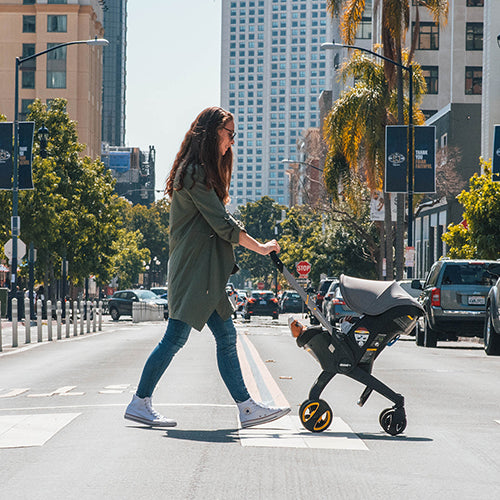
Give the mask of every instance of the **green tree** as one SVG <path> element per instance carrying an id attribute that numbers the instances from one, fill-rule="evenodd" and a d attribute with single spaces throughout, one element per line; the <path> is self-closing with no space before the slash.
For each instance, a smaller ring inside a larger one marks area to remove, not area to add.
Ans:
<path id="1" fill-rule="evenodd" d="M 243 206 L 238 207 L 241 215 L 241 219 L 248 233 L 260 242 L 265 242 L 276 237 L 275 228 L 281 216 L 281 210 L 285 208 L 278 204 L 270 197 L 265 196 L 255 202 L 250 202 Z M 251 278 L 255 281 L 265 281 L 270 287 L 275 268 L 270 258 L 255 253 L 238 245 L 235 249 L 238 265 L 240 267 L 242 276 L 246 278 Z"/>
<path id="2" fill-rule="evenodd" d="M 467 224 L 467 229 L 463 224 L 449 225 L 447 231 L 443 236 L 443 240 L 448 246 L 449 257 L 496 259 L 500 257 L 500 184 L 492 180 L 491 169 L 491 161 L 485 161 L 481 158 L 481 169 L 484 173 L 480 175 L 476 173 L 469 181 L 469 191 L 463 191 L 457 198 L 464 208 L 464 219 Z"/>
<path id="3" fill-rule="evenodd" d="M 69 264 L 69 276 L 74 284 L 81 284 L 84 278 L 94 274 L 101 283 L 110 279 L 110 259 L 113 253 L 112 242 L 116 239 L 119 199 L 113 194 L 114 180 L 111 174 L 100 161 L 81 155 L 85 147 L 78 142 L 75 123 L 67 116 L 65 99 L 54 99 L 48 107 L 37 100 L 32 104 L 28 119 L 35 121 L 35 130 L 43 124 L 50 130 L 50 136 L 47 148 L 48 156 L 44 160 L 38 155 L 39 145 L 35 143 L 34 148 L 33 171 L 34 190 L 19 192 L 19 212 L 21 219 L 21 239 L 27 243 L 32 242 L 37 250 L 37 276 L 47 284 L 60 275 L 61 261 L 65 256 Z M 0 217 L 3 227 L 7 226 L 11 211 L 11 193 L 0 193 L 1 200 Z"/>
<path id="4" fill-rule="evenodd" d="M 150 260 L 151 254 L 147 248 L 141 248 L 143 237 L 140 231 L 132 232 L 122 228 L 118 230 L 116 240 L 112 242 L 113 254 L 111 258 L 111 265 L 114 275 L 117 279 L 119 288 L 129 288 L 137 283 L 139 274 L 144 268 L 143 263 Z"/>

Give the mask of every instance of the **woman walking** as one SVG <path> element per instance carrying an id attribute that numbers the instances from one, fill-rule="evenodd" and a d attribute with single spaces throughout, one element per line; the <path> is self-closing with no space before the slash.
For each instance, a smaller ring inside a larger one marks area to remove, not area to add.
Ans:
<path id="1" fill-rule="evenodd" d="M 165 334 L 146 362 L 137 390 L 125 413 L 125 418 L 152 426 L 173 427 L 176 422 L 161 415 L 153 408 L 151 401 L 152 394 L 159 380 L 175 355 L 186 342 L 192 327 L 200 331 L 207 324 L 215 338 L 219 371 L 226 386 L 239 409 L 239 416 L 242 427 L 248 427 L 275 420 L 290 412 L 290 408 L 272 408 L 256 402 L 250 397 L 243 379 L 236 348 L 236 331 L 231 318 L 233 308 L 226 294 L 225 286 L 230 275 L 237 270 L 233 248 L 236 243 L 262 255 L 281 250 L 276 240 L 260 243 L 247 234 L 243 226 L 226 211 L 225 206 L 229 201 L 229 188 L 232 170 L 232 146 L 236 132 L 232 114 L 218 107 L 210 107 L 201 112 L 192 124 L 184 139 L 167 180 L 166 193 L 171 197 L 170 226 L 170 252 L 168 268 L 169 318 Z"/>

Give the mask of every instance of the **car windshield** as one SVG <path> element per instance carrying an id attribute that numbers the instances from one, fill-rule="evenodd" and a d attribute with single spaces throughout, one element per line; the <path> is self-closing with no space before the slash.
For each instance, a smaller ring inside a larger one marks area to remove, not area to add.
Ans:
<path id="1" fill-rule="evenodd" d="M 287 298 L 290 299 L 299 299 L 300 297 L 298 293 L 294 292 L 290 292 L 287 294 Z"/>
<path id="2" fill-rule="evenodd" d="M 447 265 L 443 276 L 442 285 L 483 285 L 492 286 L 496 281 L 500 273 L 500 264 L 491 264 L 487 265 L 480 263 L 475 263 L 471 264 L 451 264 Z"/>
<path id="3" fill-rule="evenodd" d="M 158 297 L 157 295 L 149 290 L 138 290 L 134 292 L 136 293 L 136 294 L 140 300 L 144 300 L 157 299 Z"/>

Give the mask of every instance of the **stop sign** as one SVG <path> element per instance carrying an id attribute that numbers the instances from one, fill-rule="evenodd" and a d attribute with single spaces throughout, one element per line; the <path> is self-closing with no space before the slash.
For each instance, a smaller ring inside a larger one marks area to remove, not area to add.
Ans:
<path id="1" fill-rule="evenodd" d="M 299 275 L 303 276 L 307 276 L 311 270 L 311 266 L 309 262 L 305 261 L 300 262 L 296 264 L 296 269 Z"/>

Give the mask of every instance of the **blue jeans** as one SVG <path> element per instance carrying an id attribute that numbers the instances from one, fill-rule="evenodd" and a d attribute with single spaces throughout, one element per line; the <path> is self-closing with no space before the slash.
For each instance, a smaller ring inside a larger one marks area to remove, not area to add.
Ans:
<path id="1" fill-rule="evenodd" d="M 237 333 L 231 318 L 224 321 L 215 310 L 208 320 L 207 325 L 215 336 L 216 344 L 218 368 L 224 382 L 234 400 L 238 403 L 245 401 L 250 397 L 244 382 L 237 353 L 236 344 Z M 158 382 L 175 355 L 184 345 L 188 338 L 192 327 L 182 321 L 170 318 L 163 338 L 151 354 L 145 364 L 138 388 L 136 393 L 138 397 L 142 398 L 151 396 Z"/>

